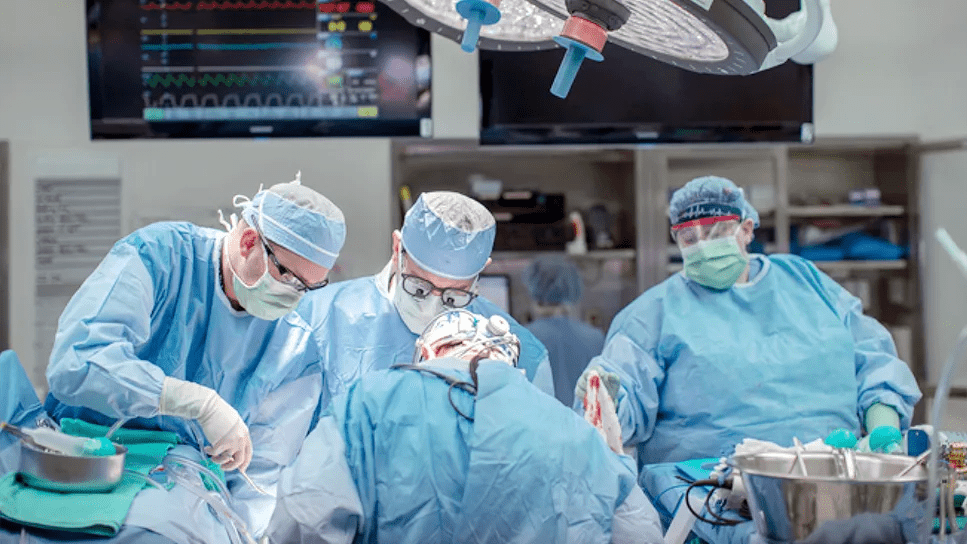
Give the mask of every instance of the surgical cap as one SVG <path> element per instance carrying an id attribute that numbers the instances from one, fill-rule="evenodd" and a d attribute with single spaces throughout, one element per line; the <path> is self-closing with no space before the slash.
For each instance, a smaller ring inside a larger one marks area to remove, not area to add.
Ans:
<path id="1" fill-rule="evenodd" d="M 532 261 L 524 270 L 523 277 L 525 283 L 532 298 L 539 304 L 548 306 L 555 305 L 573 304 L 579 302 L 581 297 L 583 286 L 577 267 L 574 263 L 560 256 L 541 256 Z"/>
<path id="2" fill-rule="evenodd" d="M 497 224 L 491 213 L 480 203 L 460 193 L 440 191 L 422 194 L 406 214 L 401 231 L 403 247 L 412 260 L 423 270 L 444 278 L 458 280 L 473 278 L 485 267 L 492 251 Z"/>
<path id="3" fill-rule="evenodd" d="M 755 228 L 759 226 L 759 213 L 745 200 L 743 190 L 735 185 L 732 181 L 725 178 L 714 176 L 704 176 L 692 180 L 673 194 L 670 201 L 669 210 L 670 223 L 674 225 L 696 219 L 729 215 L 737 215 L 743 220 L 752 218 Z"/>
<path id="4" fill-rule="evenodd" d="M 298 180 L 274 185 L 268 189 L 259 191 L 251 201 L 245 201 L 239 204 L 242 208 L 241 214 L 248 224 L 258 227 L 267 239 L 320 266 L 331 269 L 335 262 L 344 243 L 346 234 L 345 220 L 342 211 L 326 197 L 305 186 Z"/>

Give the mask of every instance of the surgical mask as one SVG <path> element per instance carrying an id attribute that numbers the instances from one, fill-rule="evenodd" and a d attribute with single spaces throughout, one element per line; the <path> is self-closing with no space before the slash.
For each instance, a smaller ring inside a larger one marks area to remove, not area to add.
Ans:
<path id="1" fill-rule="evenodd" d="M 415 334 L 421 334 L 435 317 L 447 309 L 441 297 L 433 294 L 427 296 L 421 300 L 414 297 L 405 292 L 401 285 L 402 277 L 402 254 L 397 259 L 397 268 L 393 296 L 393 302 L 402 320 L 409 330 Z"/>
<path id="2" fill-rule="evenodd" d="M 263 256 L 264 272 L 254 284 L 250 286 L 245 284 L 238 276 L 229 259 L 229 267 L 233 275 L 233 285 L 236 297 L 239 303 L 247 312 L 255 317 L 266 320 L 277 320 L 295 309 L 301 298 L 302 293 L 295 288 L 282 282 L 271 276 L 268 267 L 268 255 Z"/>
<path id="3" fill-rule="evenodd" d="M 700 241 L 681 250 L 684 262 L 684 270 L 687 277 L 700 284 L 711 289 L 724 290 L 732 287 L 745 270 L 750 258 L 742 252 L 736 235 L 716 239 Z"/>

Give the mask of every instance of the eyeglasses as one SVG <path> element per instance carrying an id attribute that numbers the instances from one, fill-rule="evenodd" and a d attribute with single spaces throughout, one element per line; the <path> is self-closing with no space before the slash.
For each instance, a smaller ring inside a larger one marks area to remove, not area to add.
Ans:
<path id="1" fill-rule="evenodd" d="M 453 308 L 462 308 L 468 305 L 477 295 L 467 290 L 453 287 L 447 288 L 440 288 L 436 286 L 431 282 L 421 277 L 409 274 L 401 274 L 402 281 L 401 284 L 404 291 L 408 294 L 420 300 L 424 299 L 434 292 L 439 293 L 444 305 Z"/>
<path id="2" fill-rule="evenodd" d="M 281 277 L 280 281 L 296 289 L 301 292 L 305 292 L 320 289 L 328 285 L 329 281 L 328 277 L 316 283 L 309 283 L 294 272 L 280 263 L 273 251 L 266 241 L 260 230 L 256 227 L 256 231 L 269 259 L 277 269 Z"/>
<path id="3" fill-rule="evenodd" d="M 704 240 L 712 240 L 734 235 L 738 229 L 739 223 L 737 216 L 723 216 L 725 217 L 706 218 L 672 227 L 671 233 L 674 240 L 682 247 L 687 247 Z"/>

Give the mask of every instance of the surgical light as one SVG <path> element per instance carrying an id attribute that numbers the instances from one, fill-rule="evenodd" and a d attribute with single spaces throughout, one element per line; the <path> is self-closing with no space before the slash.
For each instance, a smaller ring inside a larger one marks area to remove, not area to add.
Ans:
<path id="1" fill-rule="evenodd" d="M 836 29 L 829 10 L 829 0 L 802 0 L 800 11 L 781 21 L 771 19 L 764 14 L 763 0 L 622 0 L 632 14 L 627 22 L 609 35 L 609 40 L 634 51 L 689 71 L 725 75 L 747 75 L 779 65 L 789 59 L 814 62 L 828 54 L 836 45 Z M 570 14 L 566 0 L 530 0 L 544 9 L 563 18 Z M 777 30 L 782 40 L 777 39 Z"/>
<path id="2" fill-rule="evenodd" d="M 415 25 L 441 35 L 461 44 L 465 50 L 472 51 L 474 42 L 479 48 L 506 51 L 527 51 L 557 48 L 552 38 L 559 34 L 564 23 L 563 18 L 550 13 L 526 0 L 497 0 L 490 2 L 483 0 L 461 0 L 459 9 L 464 10 L 474 18 L 473 9 L 483 12 L 478 21 L 470 21 L 458 12 L 458 0 L 382 0 L 385 4 Z M 493 17 L 492 13 L 499 8 L 499 20 L 492 24 L 484 24 Z M 479 33 L 479 39 L 473 39 L 475 33 Z"/>

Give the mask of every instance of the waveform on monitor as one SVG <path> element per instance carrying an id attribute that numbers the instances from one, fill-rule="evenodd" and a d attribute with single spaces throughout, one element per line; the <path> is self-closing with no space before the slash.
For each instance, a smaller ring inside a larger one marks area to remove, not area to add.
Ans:
<path id="1" fill-rule="evenodd" d="M 230 87 L 277 86 L 286 84 L 290 85 L 296 83 L 308 83 L 310 79 L 308 75 L 280 74 L 259 74 L 229 73 L 227 74 L 205 74 L 199 77 L 185 74 L 154 74 L 149 77 L 144 78 L 144 84 L 151 88 L 156 88 L 160 85 L 165 88 L 173 86 L 179 88 L 183 87 L 193 88 L 197 85 L 201 87 L 211 86 L 216 87 L 223 86 Z"/>
<path id="2" fill-rule="evenodd" d="M 202 95 L 187 93 L 177 97 L 171 93 L 164 93 L 155 101 L 145 96 L 143 105 L 147 108 L 167 108 L 212 107 L 235 108 L 264 107 L 307 107 L 341 105 L 354 105 L 374 102 L 378 98 L 374 89 L 361 89 L 353 92 L 313 93 L 294 93 L 284 96 L 280 93 L 270 93 L 265 95 L 258 93 L 249 93 L 242 96 L 236 93 L 228 94 L 222 97 L 212 93 Z"/>
<path id="3" fill-rule="evenodd" d="M 181 2 L 174 2 L 154 3 L 148 2 L 150 3 L 141 4 L 140 8 L 147 11 L 158 10 L 184 10 L 186 11 L 191 9 L 193 4 L 190 2 L 179 3 Z"/>
<path id="4" fill-rule="evenodd" d="M 197 11 L 214 10 L 274 10 L 297 9 L 310 9 L 315 10 L 316 6 L 316 1 L 297 1 L 287 0 L 283 1 L 275 0 L 270 1 L 266 0 L 257 1 L 253 0 L 232 2 L 231 0 L 222 2 L 197 2 Z"/>

